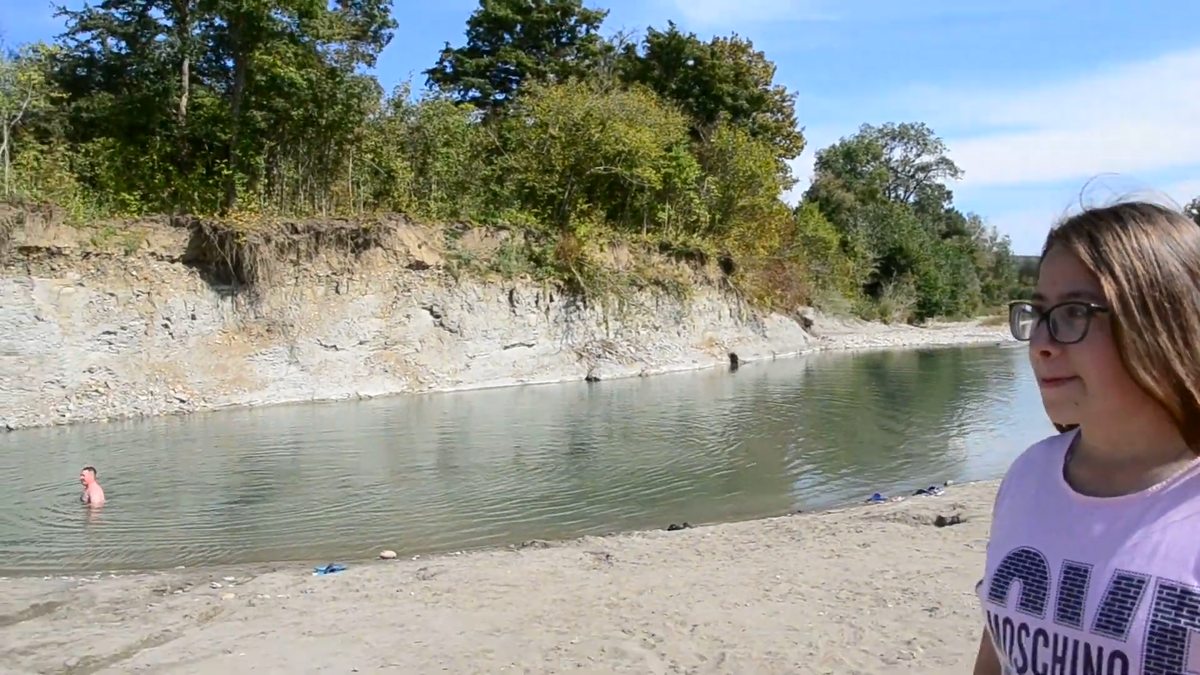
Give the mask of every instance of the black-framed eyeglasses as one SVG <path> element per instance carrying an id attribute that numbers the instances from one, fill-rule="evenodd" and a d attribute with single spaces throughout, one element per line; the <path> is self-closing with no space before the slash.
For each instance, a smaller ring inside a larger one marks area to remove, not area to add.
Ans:
<path id="1" fill-rule="evenodd" d="M 1060 303 L 1045 309 L 1039 309 L 1028 301 L 1015 301 L 1009 304 L 1009 324 L 1012 335 L 1017 341 L 1029 341 L 1038 324 L 1045 321 L 1051 338 L 1061 344 L 1075 344 L 1085 339 L 1089 331 L 1092 320 L 1096 314 L 1108 312 L 1109 308 L 1095 303 L 1083 301 L 1069 301 Z"/>

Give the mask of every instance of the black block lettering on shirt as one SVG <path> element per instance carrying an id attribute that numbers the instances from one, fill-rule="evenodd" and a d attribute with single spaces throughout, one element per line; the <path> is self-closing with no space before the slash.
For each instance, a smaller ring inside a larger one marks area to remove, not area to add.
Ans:
<path id="1" fill-rule="evenodd" d="M 1200 663 L 1188 663 L 1191 640 L 1200 640 L 1200 587 L 1120 569 L 1112 573 L 1093 617 L 1086 616 L 1087 599 L 1097 579 L 1092 565 L 1065 559 L 1053 578 L 1044 554 L 1031 547 L 1020 547 L 1005 555 L 988 581 L 986 601 L 1007 610 L 1002 612 L 987 611 L 987 622 L 1001 660 L 1019 675 L 1131 675 L 1131 661 L 1124 650 L 1088 643 L 1082 633 L 1090 617 L 1090 634 L 1121 642 L 1127 642 L 1141 603 L 1154 580 L 1152 602 L 1147 613 L 1140 672 L 1149 675 L 1182 675 L 1200 673 Z M 1032 627 L 1016 617 L 1005 615 L 1010 611 L 1045 620 L 1051 592 L 1055 590 L 1053 623 L 1068 630 L 1062 633 Z M 1014 583 L 1019 585 L 1015 606 L 1009 611 L 1009 598 Z M 1052 588 L 1051 579 L 1057 578 L 1057 588 Z"/>
<path id="2" fill-rule="evenodd" d="M 988 611 L 987 621 L 992 642 L 1002 663 L 1008 663 L 1006 673 L 1013 675 L 1130 675 L 1130 660 L 1124 651 L 1093 644 L 1080 637 L 1082 631 L 1053 632 L 1041 627 L 1033 628 L 1026 622 Z"/>
<path id="3" fill-rule="evenodd" d="M 1150 576 L 1122 570 L 1116 570 L 1109 582 L 1092 623 L 1091 633 L 1121 641 L 1126 641 L 1134 617 L 1149 582 Z"/>
<path id="4" fill-rule="evenodd" d="M 1045 618 L 1050 590 L 1050 571 L 1048 562 L 1042 553 L 1030 547 L 1021 547 L 1009 552 L 1002 560 L 993 574 L 988 591 L 988 600 L 993 603 L 1002 607 L 1007 607 L 1008 595 L 1013 584 L 1019 582 L 1020 588 L 1015 610 L 1027 615 L 1041 619 Z"/>
<path id="5" fill-rule="evenodd" d="M 1181 675 L 1186 672 L 1194 672 L 1200 665 L 1187 663 L 1187 656 L 1190 632 L 1200 632 L 1200 588 L 1160 579 L 1156 582 L 1145 635 L 1142 670 L 1145 675 Z M 1190 664 L 1191 670 L 1184 671 Z"/>
<path id="6" fill-rule="evenodd" d="M 1108 669 L 1103 672 L 1107 675 L 1130 675 L 1130 665 L 1128 657 L 1125 653 L 1119 650 L 1113 650 L 1109 652 L 1106 664 Z"/>
<path id="7" fill-rule="evenodd" d="M 1055 624 L 1083 631 L 1085 608 L 1092 571 L 1092 565 L 1073 561 L 1065 560 L 1060 567 L 1054 618 Z"/>

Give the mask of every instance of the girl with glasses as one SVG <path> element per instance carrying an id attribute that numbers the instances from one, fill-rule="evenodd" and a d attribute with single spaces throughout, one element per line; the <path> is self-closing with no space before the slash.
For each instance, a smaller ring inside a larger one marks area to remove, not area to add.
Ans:
<path id="1" fill-rule="evenodd" d="M 996 496 L 984 578 L 977 587 L 986 622 L 975 665 L 975 675 L 1019 673 L 1121 675 L 1200 673 L 1200 364 L 1200 226 L 1179 212 L 1153 204 L 1136 202 L 1089 210 L 1066 220 L 1049 233 L 1040 261 L 1038 282 L 1032 298 L 1010 305 L 1010 327 L 1015 338 L 1029 343 L 1029 356 L 1046 412 L 1060 433 L 1035 444 L 1013 462 Z"/>

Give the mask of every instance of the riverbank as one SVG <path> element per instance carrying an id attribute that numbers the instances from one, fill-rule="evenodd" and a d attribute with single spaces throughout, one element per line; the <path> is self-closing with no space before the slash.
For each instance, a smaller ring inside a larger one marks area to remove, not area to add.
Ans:
<path id="1" fill-rule="evenodd" d="M 0 428 L 12 429 L 253 406 L 580 380 L 601 380 L 747 363 L 830 349 L 945 345 L 1008 340 L 1006 328 L 973 322 L 916 328 L 828 318 L 808 310 L 792 315 L 759 313 L 722 285 L 683 265 L 668 270 L 694 291 L 685 296 L 647 288 L 622 293 L 618 301 L 586 303 L 542 285 L 460 274 L 465 249 L 480 257 L 497 244 L 484 237 L 451 255 L 437 246 L 440 234 L 403 221 L 369 229 L 324 224 L 319 230 L 293 232 L 275 262 L 257 249 L 257 258 L 199 226 L 154 221 L 94 232 L 33 220 L 11 234 L 0 270 Z M 639 275 L 635 262 L 614 260 Z M 341 237 L 339 245 L 315 243 Z"/>
<path id="2" fill-rule="evenodd" d="M 982 571 L 995 482 L 951 487 L 940 497 L 913 497 L 900 502 L 675 531 L 644 532 L 409 560 L 355 564 L 335 575 L 313 576 L 307 567 L 237 568 L 74 578 L 0 580 L 0 627 L 5 635 L 0 661 L 7 673 L 73 673 L 184 672 L 194 675 L 233 675 L 252 672 L 541 673 L 875 673 L 916 672 L 951 675 L 970 671 L 982 620 L 973 588 Z M 936 516 L 961 515 L 964 523 L 935 528 Z"/>

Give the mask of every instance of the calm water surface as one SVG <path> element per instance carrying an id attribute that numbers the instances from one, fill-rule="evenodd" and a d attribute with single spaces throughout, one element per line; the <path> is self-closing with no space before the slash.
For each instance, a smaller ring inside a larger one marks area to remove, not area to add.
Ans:
<path id="1" fill-rule="evenodd" d="M 990 347 L 823 355 L 750 365 L 735 373 L 713 371 L 588 384 L 579 383 L 385 399 L 354 403 L 290 406 L 151 420 L 15 432 L 0 436 L 0 569 L 7 573 L 162 568 L 183 565 L 364 558 L 390 547 L 404 555 L 668 525 L 751 518 L 862 500 L 873 492 L 904 493 L 929 484 L 997 477 L 1025 446 L 1051 432 L 1022 348 Z M 77 471 L 87 463 L 97 466 L 109 502 L 94 516 L 78 504 Z"/>

